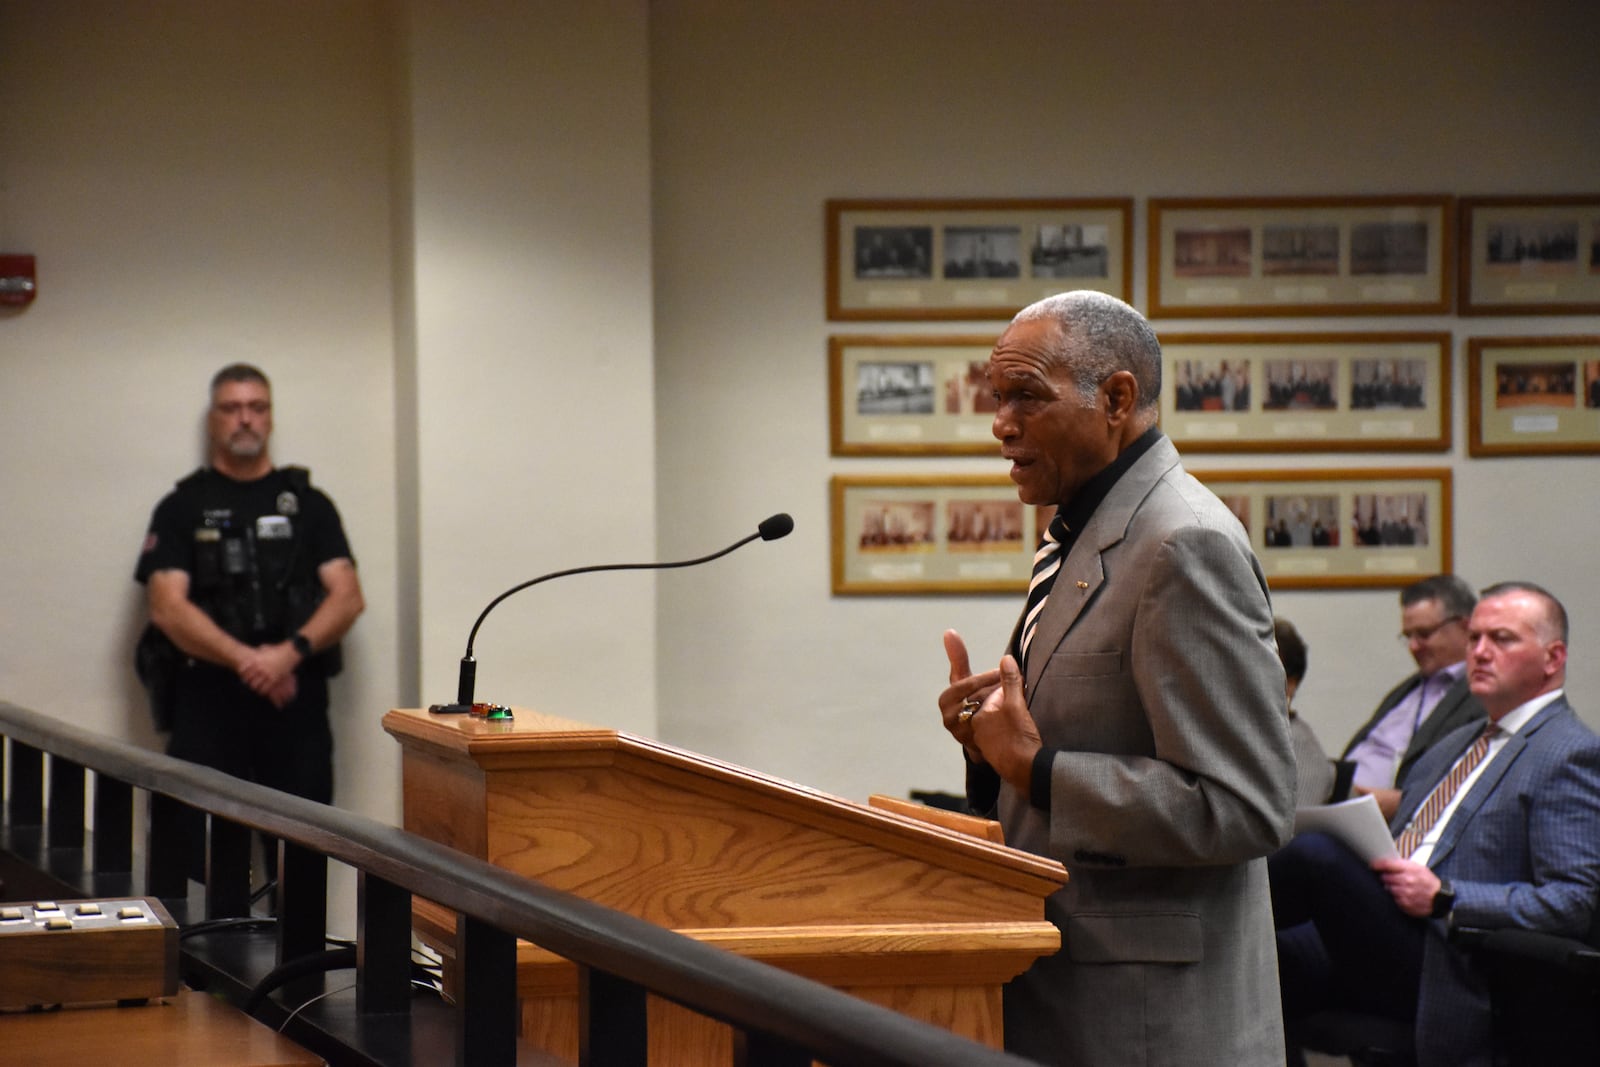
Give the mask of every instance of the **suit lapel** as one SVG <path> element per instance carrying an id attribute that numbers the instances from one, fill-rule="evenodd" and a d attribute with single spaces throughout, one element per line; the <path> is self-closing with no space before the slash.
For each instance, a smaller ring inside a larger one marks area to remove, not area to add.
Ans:
<path id="1" fill-rule="evenodd" d="M 1420 674 L 1415 673 L 1400 683 L 1385 696 L 1373 714 L 1351 739 L 1340 758 L 1348 758 L 1352 750 L 1364 740 L 1386 715 L 1420 683 L 1421 678 Z"/>
<path id="2" fill-rule="evenodd" d="M 1105 580 L 1103 553 L 1126 537 L 1127 530 L 1139 506 L 1165 474 L 1178 463 L 1178 454 L 1169 439 L 1161 438 L 1117 481 L 1076 539 L 1061 568 L 1039 618 L 1030 649 L 1026 682 L 1030 693 L 1035 691 L 1046 663 Z"/>
<path id="3" fill-rule="evenodd" d="M 1486 803 L 1516 760 L 1523 752 L 1536 732 L 1566 705 L 1564 700 L 1558 700 L 1541 710 L 1523 727 L 1509 737 L 1501 750 L 1497 752 L 1463 798 L 1445 826 L 1428 862 L 1429 868 L 1435 868 L 1451 852 L 1478 811 Z"/>
<path id="4" fill-rule="evenodd" d="M 1433 744 L 1447 731 L 1446 726 L 1455 710 L 1467 699 L 1469 691 L 1463 681 L 1457 680 L 1451 686 L 1414 733 L 1404 755 L 1408 761 Z"/>

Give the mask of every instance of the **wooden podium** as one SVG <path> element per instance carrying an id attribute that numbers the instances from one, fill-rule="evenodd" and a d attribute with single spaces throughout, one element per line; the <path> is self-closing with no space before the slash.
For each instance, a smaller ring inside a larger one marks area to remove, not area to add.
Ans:
<path id="1" fill-rule="evenodd" d="M 517 709 L 511 722 L 399 709 L 386 714 L 383 727 L 402 744 L 404 828 L 551 886 L 640 917 L 716 946 L 819 981 L 995 1047 L 1002 1045 L 1000 987 L 1060 944 L 1057 930 L 1043 916 L 1043 900 L 1068 877 L 1061 864 L 906 814 L 869 807 L 627 733 Z M 576 968 L 548 951 L 522 942 L 517 951 L 523 1039 L 571 1062 L 577 1062 Z M 732 1033 L 723 1025 L 653 997 L 649 1004 L 651 1067 L 730 1063 Z M 415 903 L 418 935 L 445 957 L 447 987 L 453 981 L 455 916 L 428 901 Z"/>

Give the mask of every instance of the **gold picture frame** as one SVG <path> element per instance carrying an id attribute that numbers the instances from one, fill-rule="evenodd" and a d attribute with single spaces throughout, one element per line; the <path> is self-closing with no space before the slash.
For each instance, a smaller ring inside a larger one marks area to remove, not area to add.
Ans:
<path id="1" fill-rule="evenodd" d="M 1600 335 L 1470 338 L 1468 344 L 1468 455 L 1475 457 L 1518 455 L 1584 455 L 1600 453 Z"/>
<path id="2" fill-rule="evenodd" d="M 1182 452 L 1389 451 L 1445 451 L 1451 444 L 1451 335 L 1447 332 L 1320 332 L 1316 333 L 1175 333 L 1162 336 L 1164 384 L 1161 399 L 1161 426 Z"/>
<path id="3" fill-rule="evenodd" d="M 1013 594 L 1025 591 L 1031 574 L 1033 553 L 1053 511 L 1022 504 L 1013 483 L 1004 475 L 835 475 L 831 480 L 832 592 L 842 595 Z"/>
<path id="4" fill-rule="evenodd" d="M 1462 316 L 1534 314 L 1600 314 L 1600 195 L 1596 194 L 1531 197 L 1463 197 L 1459 203 L 1460 225 L 1459 308 Z"/>
<path id="5" fill-rule="evenodd" d="M 1450 311 L 1455 231 L 1452 198 L 1446 195 L 1282 198 L 1152 198 L 1149 202 L 1148 256 L 1149 310 L 1150 317 L 1233 317 L 1438 314 Z"/>
<path id="6" fill-rule="evenodd" d="M 832 455 L 997 455 L 999 444 L 990 431 L 995 407 L 985 371 L 995 335 L 947 335 L 837 336 L 829 337 L 829 385 L 830 445 Z"/>
<path id="7" fill-rule="evenodd" d="M 1402 587 L 1427 576 L 1452 571 L 1452 474 L 1448 468 L 1335 469 L 1195 471 L 1190 472 L 1222 500 L 1244 525 L 1272 589 Z"/>
<path id="8" fill-rule="evenodd" d="M 1132 283 L 1132 198 L 1059 198 L 1053 199 L 831 199 L 825 203 L 827 316 L 830 321 L 1007 319 L 1032 302 L 1067 289 L 1097 289 L 1128 301 Z"/>

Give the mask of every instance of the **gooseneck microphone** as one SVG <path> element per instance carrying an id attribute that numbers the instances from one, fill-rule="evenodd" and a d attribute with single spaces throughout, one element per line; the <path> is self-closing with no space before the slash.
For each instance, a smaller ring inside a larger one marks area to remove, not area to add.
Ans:
<path id="1" fill-rule="evenodd" d="M 475 638 L 486 617 L 498 604 L 519 591 L 553 579 L 579 574 L 608 571 L 673 569 L 700 565 L 722 557 L 758 538 L 764 541 L 777 540 L 791 533 L 794 527 L 793 519 L 786 513 L 777 513 L 761 522 L 756 532 L 714 553 L 689 560 L 665 562 L 594 565 L 568 569 L 539 576 L 511 587 L 488 603 L 472 626 L 461 661 L 458 682 L 457 703 L 453 705 L 434 705 L 431 710 L 440 713 L 464 713 L 471 710 L 474 698 L 476 663 L 473 654 Z"/>

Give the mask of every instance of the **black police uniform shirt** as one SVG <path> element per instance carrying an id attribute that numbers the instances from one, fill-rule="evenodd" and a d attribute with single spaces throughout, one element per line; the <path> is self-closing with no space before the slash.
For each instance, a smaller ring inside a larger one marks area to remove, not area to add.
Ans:
<path id="1" fill-rule="evenodd" d="M 321 587 L 316 568 L 331 560 L 352 557 L 337 510 L 328 496 L 310 485 L 302 469 L 297 477 L 282 467 L 255 481 L 238 482 L 208 468 L 186 478 L 156 506 L 134 576 L 142 584 L 159 570 L 178 569 L 190 575 L 190 598 L 232 636 L 249 643 L 285 640 L 309 613 L 311 605 L 298 602 Z"/>

